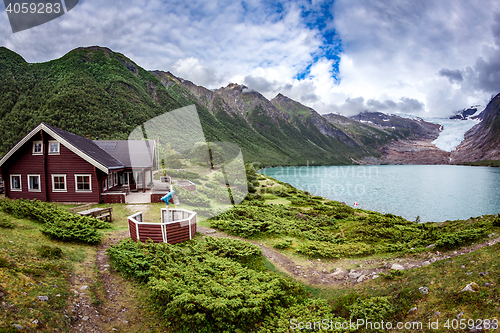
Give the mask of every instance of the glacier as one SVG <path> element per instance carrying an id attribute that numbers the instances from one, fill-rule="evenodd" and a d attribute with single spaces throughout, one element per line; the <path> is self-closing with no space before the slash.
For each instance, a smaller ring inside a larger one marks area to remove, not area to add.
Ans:
<path id="1" fill-rule="evenodd" d="M 480 120 L 454 120 L 446 118 L 422 118 L 426 121 L 433 123 L 439 124 L 442 126 L 442 130 L 439 135 L 437 139 L 432 142 L 438 148 L 445 151 L 450 152 L 456 149 L 464 139 L 464 136 L 467 131 L 480 122 Z"/>

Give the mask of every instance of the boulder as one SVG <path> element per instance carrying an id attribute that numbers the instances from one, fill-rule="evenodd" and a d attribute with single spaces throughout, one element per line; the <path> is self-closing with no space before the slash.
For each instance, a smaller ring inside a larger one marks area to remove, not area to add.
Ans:
<path id="1" fill-rule="evenodd" d="M 422 287 L 418 288 L 419 292 L 424 295 L 427 295 L 429 292 L 429 288 L 427 287 Z"/>
<path id="2" fill-rule="evenodd" d="M 474 282 L 471 282 L 463 288 L 460 292 L 467 292 L 465 291 L 475 292 L 479 290 L 479 286 Z"/>
<path id="3" fill-rule="evenodd" d="M 393 270 L 403 270 L 405 269 L 404 266 L 403 266 L 399 264 L 393 264 L 390 269 Z"/>

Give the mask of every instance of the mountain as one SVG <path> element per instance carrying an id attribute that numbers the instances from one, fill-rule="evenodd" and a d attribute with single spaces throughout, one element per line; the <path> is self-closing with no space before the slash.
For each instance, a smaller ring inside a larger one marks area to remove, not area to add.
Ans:
<path id="1" fill-rule="evenodd" d="M 500 94 L 498 94 L 490 100 L 487 106 L 481 114 L 482 121 L 470 129 L 465 135 L 464 140 L 451 155 L 452 161 L 456 163 L 472 162 L 482 160 L 500 160 Z"/>
<path id="2" fill-rule="evenodd" d="M 178 77 L 168 72 L 151 71 L 169 91 L 175 90 L 177 94 L 194 98 L 193 102 L 201 109 L 206 109 L 219 123 L 224 125 L 234 135 L 230 141 L 237 143 L 243 148 L 248 160 L 267 165 L 339 164 L 348 164 L 369 154 L 356 143 L 343 133 L 330 126 L 321 116 L 314 111 L 317 126 L 310 122 L 302 120 L 300 115 L 279 106 L 278 100 L 286 98 L 278 96 L 272 101 L 267 100 L 263 95 L 242 85 L 233 83 L 215 90 L 210 90 Z"/>
<path id="3" fill-rule="evenodd" d="M 450 119 L 466 120 L 471 119 L 482 119 L 482 113 L 478 114 L 478 111 L 479 105 L 475 105 L 477 106 L 472 106 L 468 108 L 458 111 L 452 116 L 448 118 Z"/>
<path id="4" fill-rule="evenodd" d="M 126 139 L 131 131 L 148 120 L 169 111 L 188 105 L 195 104 L 207 140 L 234 142 L 241 147 L 246 161 L 265 165 L 344 164 L 348 164 L 369 154 L 353 141 L 324 122 L 324 135 L 316 126 L 301 122 L 298 116 L 278 108 L 260 94 L 241 85 L 233 84 L 215 91 L 211 91 L 165 72 L 148 72 L 123 55 L 101 47 L 76 48 L 62 57 L 45 63 L 30 64 L 17 54 L 5 48 L 0 48 L 0 87 L 3 93 L 0 97 L 0 155 L 4 153 L 41 121 L 91 139 Z"/>
<path id="5" fill-rule="evenodd" d="M 246 162 L 255 162 L 256 166 L 349 164 L 359 163 L 449 163 L 449 155 L 430 144 L 439 135 L 440 125 L 428 123 L 419 118 L 412 119 L 376 112 L 365 112 L 350 118 L 335 114 L 320 115 L 314 110 L 281 94 L 269 100 L 261 94 L 243 85 L 233 83 L 212 91 L 164 71 L 146 71 L 124 55 L 105 48 L 95 46 L 75 49 L 58 59 L 43 63 L 28 64 L 20 55 L 0 46 L 0 127 L 0 157 L 41 121 L 91 139 L 126 139 L 133 130 L 147 121 L 165 113 L 189 105 L 195 105 L 207 141 L 233 142 L 241 147 Z M 481 115 L 484 120 L 467 134 L 460 160 L 495 158 L 498 149 L 499 133 L 497 96 Z"/>

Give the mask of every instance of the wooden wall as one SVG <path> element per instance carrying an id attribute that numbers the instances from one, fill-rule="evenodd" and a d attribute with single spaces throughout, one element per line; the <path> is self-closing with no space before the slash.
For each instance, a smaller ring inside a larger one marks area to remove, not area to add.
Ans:
<path id="1" fill-rule="evenodd" d="M 99 198 L 98 175 L 95 167 L 65 147 L 61 143 L 59 155 L 48 155 L 48 141 L 53 139 L 47 134 L 43 132 L 43 155 L 32 155 L 32 149 L 33 141 L 38 141 L 42 139 L 40 134 L 35 135 L 32 139 L 20 148 L 2 167 L 2 173 L 5 177 L 6 196 L 13 199 L 37 199 L 43 201 L 70 202 L 99 202 Z M 75 174 L 91 174 L 91 192 L 76 192 Z M 62 174 L 66 175 L 66 192 L 52 192 L 52 174 Z M 40 175 L 41 191 L 37 192 L 28 191 L 28 174 L 36 174 Z M 10 191 L 10 174 L 21 174 L 21 179 L 22 191 Z"/>

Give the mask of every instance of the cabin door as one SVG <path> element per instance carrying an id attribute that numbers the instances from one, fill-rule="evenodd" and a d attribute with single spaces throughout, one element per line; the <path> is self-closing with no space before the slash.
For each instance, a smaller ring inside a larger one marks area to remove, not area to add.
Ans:
<path id="1" fill-rule="evenodd" d="M 143 189 L 143 175 L 142 171 L 137 171 L 135 172 L 136 188 L 139 189 Z"/>
<path id="2" fill-rule="evenodd" d="M 130 187 L 130 190 L 136 190 L 137 186 L 136 187 L 136 183 L 134 179 L 133 174 L 132 172 L 127 172 L 125 173 L 128 179 L 128 183 Z"/>

